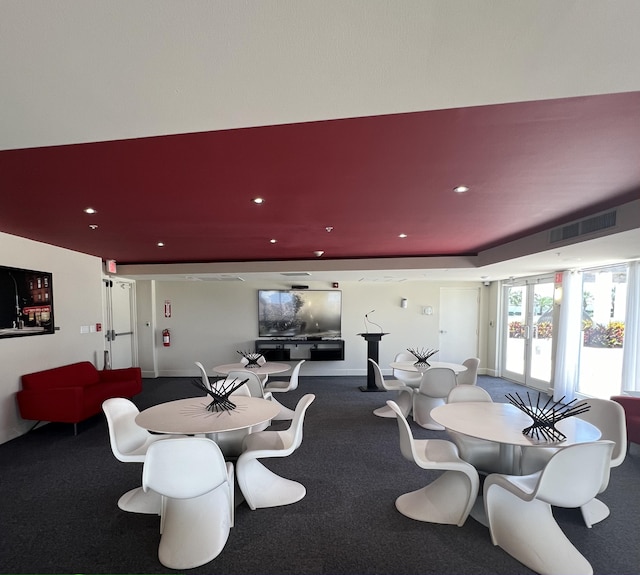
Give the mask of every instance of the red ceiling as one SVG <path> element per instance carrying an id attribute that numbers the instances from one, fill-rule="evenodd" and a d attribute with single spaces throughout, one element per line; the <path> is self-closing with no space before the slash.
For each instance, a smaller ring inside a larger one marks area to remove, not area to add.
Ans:
<path id="1" fill-rule="evenodd" d="M 640 197 L 640 92 L 391 115 L 0 152 L 0 231 L 110 259 L 121 263 L 202 262 L 315 259 L 313 251 L 322 250 L 328 259 L 472 254 L 512 239 Z M 451 189 L 461 183 L 472 188 L 467 194 L 454 194 Z M 99 211 L 91 217 L 82 212 L 89 205 Z M 257 195 L 266 199 L 260 207 L 250 201 Z"/>

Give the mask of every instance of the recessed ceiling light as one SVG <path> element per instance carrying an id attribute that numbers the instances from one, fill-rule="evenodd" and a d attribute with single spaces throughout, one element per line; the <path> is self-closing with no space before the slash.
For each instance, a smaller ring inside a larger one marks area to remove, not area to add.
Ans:
<path id="1" fill-rule="evenodd" d="M 84 209 L 84 212 L 88 214 L 96 214 L 97 212 L 97 210 L 93 208 L 89 207 Z"/>
<path id="2" fill-rule="evenodd" d="M 264 203 L 264 199 L 262 198 L 258 197 L 251 200 L 256 204 L 260 204 Z"/>
<path id="3" fill-rule="evenodd" d="M 453 191 L 457 193 L 464 193 L 468 191 L 469 191 L 469 187 L 462 185 L 455 187 Z"/>
<path id="4" fill-rule="evenodd" d="M 317 257 L 321 257 L 324 253 L 324 251 L 318 250 L 319 251 L 314 251 L 314 255 Z"/>
<path id="5" fill-rule="evenodd" d="M 164 242 L 157 242 L 157 246 L 159 247 L 163 247 L 165 246 Z"/>
<path id="6" fill-rule="evenodd" d="M 328 226 L 324 229 L 326 229 L 326 231 L 330 233 L 334 228 L 332 227 L 334 226 Z"/>
<path id="7" fill-rule="evenodd" d="M 96 224 L 91 224 L 89 225 L 90 229 L 94 230 L 98 228 L 98 225 Z"/>
<path id="8" fill-rule="evenodd" d="M 407 236 L 407 234 L 402 233 L 397 236 L 400 238 L 406 238 Z"/>
<path id="9" fill-rule="evenodd" d="M 276 239 L 270 239 L 270 243 L 274 244 L 278 242 L 277 241 Z"/>

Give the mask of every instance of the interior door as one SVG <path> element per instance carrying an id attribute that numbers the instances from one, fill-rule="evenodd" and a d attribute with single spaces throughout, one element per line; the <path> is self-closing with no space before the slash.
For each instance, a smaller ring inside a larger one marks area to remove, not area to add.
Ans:
<path id="1" fill-rule="evenodd" d="M 113 369 L 131 367 L 137 364 L 137 359 L 135 335 L 135 282 L 117 278 L 109 278 L 104 280 L 105 292 L 105 353 L 105 367 Z"/>
<path id="2" fill-rule="evenodd" d="M 462 363 L 465 359 L 478 356 L 479 297 L 481 291 L 477 288 L 440 288 L 439 343 L 439 352 L 433 359 L 446 362 Z"/>
<path id="3" fill-rule="evenodd" d="M 554 289 L 553 278 L 533 278 L 503 287 L 504 310 L 502 324 L 503 335 L 502 374 L 505 378 L 539 390 L 547 392 L 550 386 L 552 370 L 553 322 L 553 293 Z"/>

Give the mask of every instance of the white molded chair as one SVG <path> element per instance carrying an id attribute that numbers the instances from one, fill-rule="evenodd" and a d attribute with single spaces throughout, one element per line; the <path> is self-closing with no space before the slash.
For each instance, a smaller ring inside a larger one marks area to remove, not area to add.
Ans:
<path id="1" fill-rule="evenodd" d="M 259 508 L 271 507 L 292 504 L 302 499 L 306 494 L 306 489 L 302 484 L 282 477 L 276 474 L 263 465 L 259 460 L 263 458 L 286 457 L 292 454 L 301 444 L 303 437 L 303 424 L 306 410 L 316 397 L 312 394 L 306 394 L 298 402 L 292 422 L 288 429 L 280 431 L 264 431 L 248 435 L 244 441 L 243 451 L 237 461 L 237 481 L 247 503 L 252 510 Z"/>
<path id="2" fill-rule="evenodd" d="M 396 391 L 397 393 L 395 400 L 405 417 L 408 417 L 412 408 L 414 390 L 400 381 L 389 380 L 385 380 L 381 370 L 379 364 L 372 359 L 368 358 L 373 367 L 376 386 L 387 391 Z M 385 406 L 378 408 L 373 411 L 374 415 L 385 418 L 396 418 L 395 412 L 389 406 L 385 404 Z"/>
<path id="3" fill-rule="evenodd" d="M 149 447 L 156 442 L 177 436 L 173 435 L 152 434 L 135 423 L 135 418 L 139 413 L 139 409 L 127 398 L 110 398 L 103 402 L 102 409 L 105 414 L 108 426 L 110 443 L 113 454 L 118 461 L 125 462 L 143 463 Z M 161 497 L 157 493 L 151 492 L 145 493 L 141 486 L 129 491 L 119 498 L 118 507 L 125 511 L 150 514 L 161 514 Z"/>
<path id="4" fill-rule="evenodd" d="M 608 440 L 614 442 L 610 465 L 611 468 L 621 465 L 626 456 L 627 448 L 627 435 L 625 415 L 624 409 L 616 402 L 608 399 L 591 398 L 578 402 L 589 404 L 590 410 L 576 416 L 599 428 L 601 432 L 601 440 Z M 549 448 L 527 447 L 522 449 L 521 460 L 521 471 L 525 474 L 533 473 L 543 468 L 558 448 Z M 595 498 L 581 506 L 582 515 L 587 528 L 609 517 L 610 511 L 607 505 L 598 499 Z M 608 486 L 609 474 L 607 474 L 598 494 L 604 492 Z"/>
<path id="5" fill-rule="evenodd" d="M 250 396 L 271 400 L 272 398 L 271 392 L 265 391 L 261 380 L 258 374 L 248 371 L 230 371 L 227 376 L 226 380 L 232 380 L 236 379 L 242 381 L 247 380 L 246 384 L 250 391 Z"/>
<path id="6" fill-rule="evenodd" d="M 264 388 L 259 375 L 255 373 L 247 371 L 231 371 L 228 375 L 229 378 L 248 379 L 247 383 L 252 397 L 259 397 L 270 401 L 278 405 L 280 412 L 272 419 L 279 421 L 293 419 L 294 411 L 283 405 L 273 397 L 272 392 Z"/>
<path id="7" fill-rule="evenodd" d="M 408 460 L 414 462 L 423 469 L 445 471 L 436 480 L 421 489 L 402 495 L 396 499 L 395 505 L 399 512 L 408 517 L 420 521 L 461 526 L 465 523 L 476 499 L 479 488 L 479 475 L 473 466 L 459 458 L 456 446 L 448 440 L 435 439 L 415 440 L 409 425 L 398 405 L 392 401 L 387 401 L 387 405 L 393 410 L 396 415 L 400 436 L 400 446 L 402 455 Z"/>
<path id="8" fill-rule="evenodd" d="M 463 460 L 473 465 L 479 472 L 484 474 L 498 471 L 502 471 L 500 464 L 500 445 L 494 442 L 468 436 L 451 430 L 446 431 L 456 445 L 460 456 Z M 467 402 L 493 402 L 490 394 L 482 388 L 474 385 L 458 385 L 450 391 L 446 403 Z"/>
<path id="9" fill-rule="evenodd" d="M 573 508 L 582 506 L 594 498 L 609 472 L 609 463 L 614 445 L 610 440 L 570 445 L 560 449 L 550 458 L 542 471 L 522 476 L 491 474 L 484 481 L 484 502 L 489 524 L 492 543 L 499 546 L 516 559 L 540 575 L 590 575 L 594 572 L 589 562 L 572 544 L 555 521 L 551 506 Z"/>
<path id="10" fill-rule="evenodd" d="M 289 381 L 271 380 L 265 387 L 265 391 L 272 393 L 283 393 L 297 389 L 299 381 L 299 376 L 302 365 L 307 360 L 300 360 L 294 367 Z M 280 413 L 273 419 L 278 420 L 291 420 L 294 414 L 294 411 L 280 403 Z M 272 395 L 272 401 L 278 402 Z"/>
<path id="11" fill-rule="evenodd" d="M 198 362 L 194 362 L 195 364 L 198 368 L 201 374 L 202 381 L 203 385 L 207 386 L 210 390 L 211 389 L 211 385 L 208 376 L 204 367 L 202 363 Z"/>
<path id="12" fill-rule="evenodd" d="M 447 397 L 447 403 L 462 402 L 493 402 L 491 395 L 484 388 L 476 386 L 465 385 L 458 385 L 450 391 Z"/>
<path id="13" fill-rule="evenodd" d="M 479 358 L 468 358 L 461 364 L 467 367 L 467 369 L 457 374 L 457 383 L 460 385 L 477 385 L 477 374 L 480 361 Z"/>
<path id="14" fill-rule="evenodd" d="M 397 369 L 393 369 L 393 378 L 402 382 L 408 386 L 415 389 L 419 387 L 423 375 L 419 372 L 413 372 Z M 415 362 L 416 360 L 415 356 L 407 352 L 401 352 L 396 355 L 394 360 L 395 362 L 410 361 Z"/>
<path id="15" fill-rule="evenodd" d="M 265 386 L 265 390 L 274 393 L 281 393 L 294 390 L 298 387 L 300 370 L 303 364 L 306 360 L 302 359 L 294 367 L 288 381 L 272 380 Z"/>
<path id="16" fill-rule="evenodd" d="M 187 437 L 157 442 L 149 448 L 143 469 L 143 489 L 160 493 L 164 497 L 161 522 L 161 537 L 158 550 L 159 561 L 166 567 L 180 570 L 193 568 L 207 563 L 219 555 L 227 542 L 234 515 L 234 469 L 232 463 L 225 463 L 223 455 L 216 443 L 209 439 L 197 437 Z"/>
<path id="17" fill-rule="evenodd" d="M 423 428 L 434 430 L 444 430 L 444 427 L 435 422 L 430 415 L 431 409 L 445 404 L 449 393 L 457 384 L 455 372 L 451 369 L 443 367 L 433 367 L 426 370 L 423 374 L 419 389 L 413 396 L 413 417 L 415 422 Z"/>

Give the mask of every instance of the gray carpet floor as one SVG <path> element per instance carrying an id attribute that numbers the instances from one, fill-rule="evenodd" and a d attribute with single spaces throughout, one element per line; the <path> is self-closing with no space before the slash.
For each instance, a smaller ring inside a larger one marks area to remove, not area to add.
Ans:
<path id="1" fill-rule="evenodd" d="M 317 394 L 305 420 L 303 444 L 291 457 L 263 461 L 277 473 L 304 483 L 308 495 L 295 505 L 251 511 L 244 502 L 236 509 L 236 524 L 222 553 L 214 561 L 188 572 L 208 574 L 510 574 L 527 574 L 532 572 L 491 543 L 488 530 L 470 517 L 463 527 L 429 524 L 408 519 L 396 511 L 394 501 L 401 494 L 422 487 L 439 474 L 421 469 L 400 455 L 396 420 L 375 417 L 371 412 L 393 396 L 389 393 L 365 393 L 358 390 L 365 378 L 301 377 L 299 389 L 277 397 L 292 409 L 303 393 Z M 79 425 L 80 433 L 73 437 L 72 425 L 48 424 L 0 446 L 0 496 L 1 506 L 0 573 L 173 573 L 158 562 L 159 517 L 121 512 L 116 505 L 120 494 L 140 484 L 142 465 L 118 462 L 111 453 L 105 419 L 101 414 Z M 589 559 L 596 575 L 639 573 L 640 461 L 638 445 L 633 445 L 623 465 L 612 470 L 609 489 L 599 497 L 611 508 L 611 516 L 591 529 L 585 527 L 578 509 L 554 509 L 554 515 L 571 541 Z M 165 401 L 198 394 L 188 378 L 161 378 L 144 381 L 144 391 L 134 400 L 140 409 Z M 505 393 L 524 389 L 502 380 L 481 375 L 479 384 L 490 392 L 495 401 L 505 401 Z M 425 430 L 411 423 L 416 438 L 446 438 L 445 432 Z M 277 422 L 277 429 L 289 424 Z"/>

